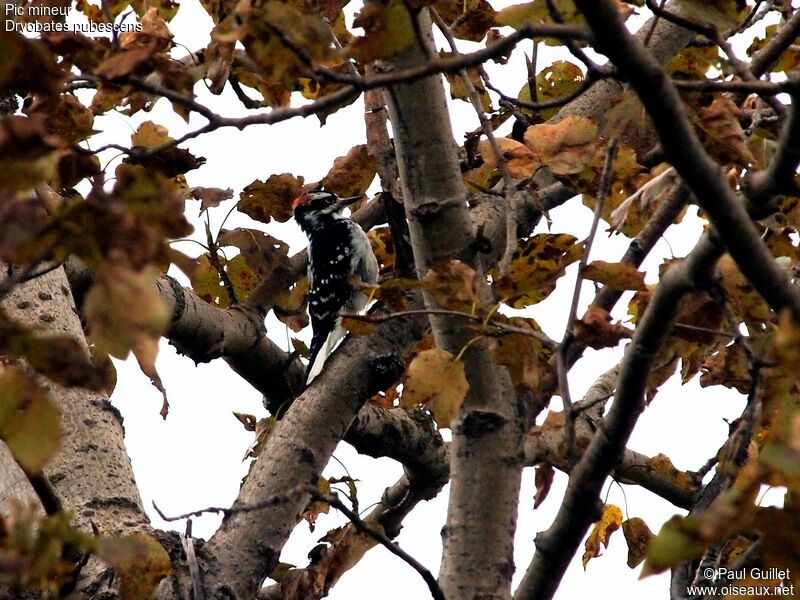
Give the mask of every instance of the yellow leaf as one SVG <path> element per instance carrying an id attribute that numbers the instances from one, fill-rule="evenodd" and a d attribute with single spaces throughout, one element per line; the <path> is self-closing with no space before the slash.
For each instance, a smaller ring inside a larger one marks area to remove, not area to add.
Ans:
<path id="1" fill-rule="evenodd" d="M 6 366 L 0 374 L 0 437 L 6 444 L 17 462 L 27 473 L 32 474 L 39 472 L 45 464 L 59 449 L 61 441 L 61 430 L 59 413 L 48 397 L 47 392 L 31 377 L 19 369 Z"/>
<path id="2" fill-rule="evenodd" d="M 552 292 L 558 279 L 564 275 L 566 266 L 580 259 L 583 249 L 583 243 L 578 243 L 576 238 L 568 234 L 538 234 L 520 243 L 512 258 L 511 268 L 507 276 L 500 277 L 496 269 L 492 273 L 494 280 L 492 286 L 498 296 L 515 308 L 520 308 L 540 302 Z"/>
<path id="3" fill-rule="evenodd" d="M 370 321 L 359 314 L 358 316 L 344 316 L 341 323 L 342 327 L 348 331 L 351 335 L 356 336 L 368 335 L 377 328 L 375 323 Z"/>
<path id="4" fill-rule="evenodd" d="M 151 121 L 144 121 L 137 129 L 135 133 L 131 135 L 131 142 L 132 146 L 140 146 L 148 148 L 160 146 L 174 140 L 169 134 L 167 128 Z"/>
<path id="5" fill-rule="evenodd" d="M 612 263 L 597 260 L 592 262 L 584 268 L 581 274 L 583 278 L 603 284 L 615 290 L 632 290 L 643 291 L 647 289 L 644 280 L 644 273 L 638 271 L 636 267 L 629 263 Z"/>
<path id="6" fill-rule="evenodd" d="M 603 511 L 600 520 L 596 522 L 585 543 L 585 551 L 582 558 L 583 565 L 585 570 L 588 561 L 600 555 L 601 548 L 601 544 L 607 548 L 611 534 L 621 526 L 622 522 L 622 513 L 618 506 L 610 504 L 604 504 Z"/>
<path id="7" fill-rule="evenodd" d="M 515 178 L 524 178 L 531 177 L 534 173 L 541 165 L 530 150 L 525 145 L 510 138 L 497 138 L 497 142 L 503 157 L 510 175 Z M 478 148 L 484 161 L 484 163 L 494 168 L 498 168 L 498 163 L 497 158 L 488 140 L 484 140 L 479 143 Z"/>
<path id="8" fill-rule="evenodd" d="M 662 527 L 658 534 L 652 538 L 648 547 L 646 561 L 639 577 L 643 577 L 661 572 L 668 568 L 679 564 L 686 560 L 701 556 L 707 544 L 702 540 L 697 521 L 691 517 L 681 517 L 675 516 L 668 520 Z"/>
<path id="9" fill-rule="evenodd" d="M 97 271 L 97 278 L 85 298 L 84 311 L 92 338 L 99 351 L 124 360 L 132 350 L 145 374 L 153 377 L 159 339 L 165 332 L 171 316 L 155 285 L 158 270 L 150 265 L 139 272 L 117 265 L 104 265 Z"/>
<path id="10" fill-rule="evenodd" d="M 418 353 L 408 366 L 404 388 L 400 403 L 405 408 L 411 408 L 421 405 L 428 407 L 440 428 L 450 427 L 451 420 L 456 416 L 469 388 L 465 375 L 463 362 L 455 360 L 449 352 L 438 348 L 434 348 Z"/>
<path id="11" fill-rule="evenodd" d="M 159 582 L 171 572 L 171 562 L 168 554 L 160 544 L 148 535 L 140 532 L 136 532 L 128 536 L 102 538 L 99 543 L 98 554 L 103 560 L 115 568 L 120 584 L 120 600 L 141 600 L 147 598 L 151 598 Z"/>
<path id="12" fill-rule="evenodd" d="M 382 58 L 389 58 L 399 53 L 411 44 L 415 37 L 414 28 L 410 18 L 408 9 L 401 0 L 390 0 L 385 3 L 375 2 L 366 4 L 353 21 L 353 26 L 364 29 L 365 33 L 363 37 L 353 38 L 347 48 L 348 55 L 356 59 L 361 63 L 366 63 Z"/>

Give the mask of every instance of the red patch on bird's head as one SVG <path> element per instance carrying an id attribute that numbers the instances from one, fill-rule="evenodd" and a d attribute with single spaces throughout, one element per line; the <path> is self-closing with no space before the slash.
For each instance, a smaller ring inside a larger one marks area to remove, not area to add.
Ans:
<path id="1" fill-rule="evenodd" d="M 303 193 L 303 194 L 294 199 L 292 203 L 292 207 L 295 208 L 302 205 L 306 204 L 312 200 L 311 196 L 307 193 Z"/>

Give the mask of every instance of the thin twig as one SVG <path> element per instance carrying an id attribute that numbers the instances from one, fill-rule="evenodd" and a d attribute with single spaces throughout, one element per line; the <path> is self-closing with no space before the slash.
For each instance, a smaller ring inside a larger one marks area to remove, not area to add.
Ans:
<path id="1" fill-rule="evenodd" d="M 343 503 L 336 494 L 325 495 L 314 487 L 310 492 L 314 500 L 326 503 L 342 512 L 351 522 L 357 530 L 367 535 L 379 543 L 394 555 L 400 558 L 415 570 L 424 580 L 434 600 L 445 600 L 445 597 L 435 578 L 430 571 L 384 534 L 371 527 Z"/>
<path id="2" fill-rule="evenodd" d="M 564 335 L 558 348 L 557 357 L 557 370 L 560 390 L 565 413 L 565 429 L 567 445 L 567 457 L 571 464 L 577 459 L 577 443 L 575 433 L 575 421 L 576 413 L 572 404 L 567 375 L 568 369 L 570 347 L 574 339 L 573 326 L 577 318 L 577 313 L 583 281 L 582 273 L 587 266 L 590 253 L 598 228 L 604 204 L 611 186 L 613 171 L 613 163 L 616 156 L 618 144 L 616 138 L 612 138 L 607 148 L 605 160 L 599 183 L 595 209 L 591 226 L 578 267 L 570 308 Z"/>

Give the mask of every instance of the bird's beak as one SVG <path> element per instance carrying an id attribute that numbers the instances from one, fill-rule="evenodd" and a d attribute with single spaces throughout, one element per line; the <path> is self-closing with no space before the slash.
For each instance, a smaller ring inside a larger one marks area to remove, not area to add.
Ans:
<path id="1" fill-rule="evenodd" d="M 358 201 L 364 197 L 364 195 L 353 196 L 344 198 L 340 198 L 337 204 L 343 206 L 348 206 Z"/>

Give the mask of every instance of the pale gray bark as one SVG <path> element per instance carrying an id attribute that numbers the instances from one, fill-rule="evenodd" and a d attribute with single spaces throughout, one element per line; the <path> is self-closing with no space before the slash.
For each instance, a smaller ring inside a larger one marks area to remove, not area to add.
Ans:
<path id="1" fill-rule="evenodd" d="M 493 363 L 485 345 L 480 341 L 472 344 L 462 357 L 470 388 L 458 416 L 452 425 L 451 480 L 447 524 L 443 530 L 444 552 L 439 577 L 441 589 L 448 598 L 508 598 L 514 569 L 513 548 L 522 461 L 522 426 L 508 372 Z M 418 275 L 423 276 L 441 260 L 458 259 L 481 271 L 474 249 L 475 235 L 466 202 L 466 192 L 461 176 L 441 76 L 434 76 L 410 83 L 393 86 L 389 89 L 389 109 L 394 135 L 398 166 Z M 452 319 L 430 318 L 437 345 L 457 356 L 474 334 Z M 422 10 L 418 21 L 422 39 L 391 61 L 392 68 L 408 68 L 425 62 L 433 49 L 427 12 Z M 485 283 L 481 292 L 488 301 L 490 293 Z M 435 302 L 427 297 L 426 304 L 435 309 Z"/>

